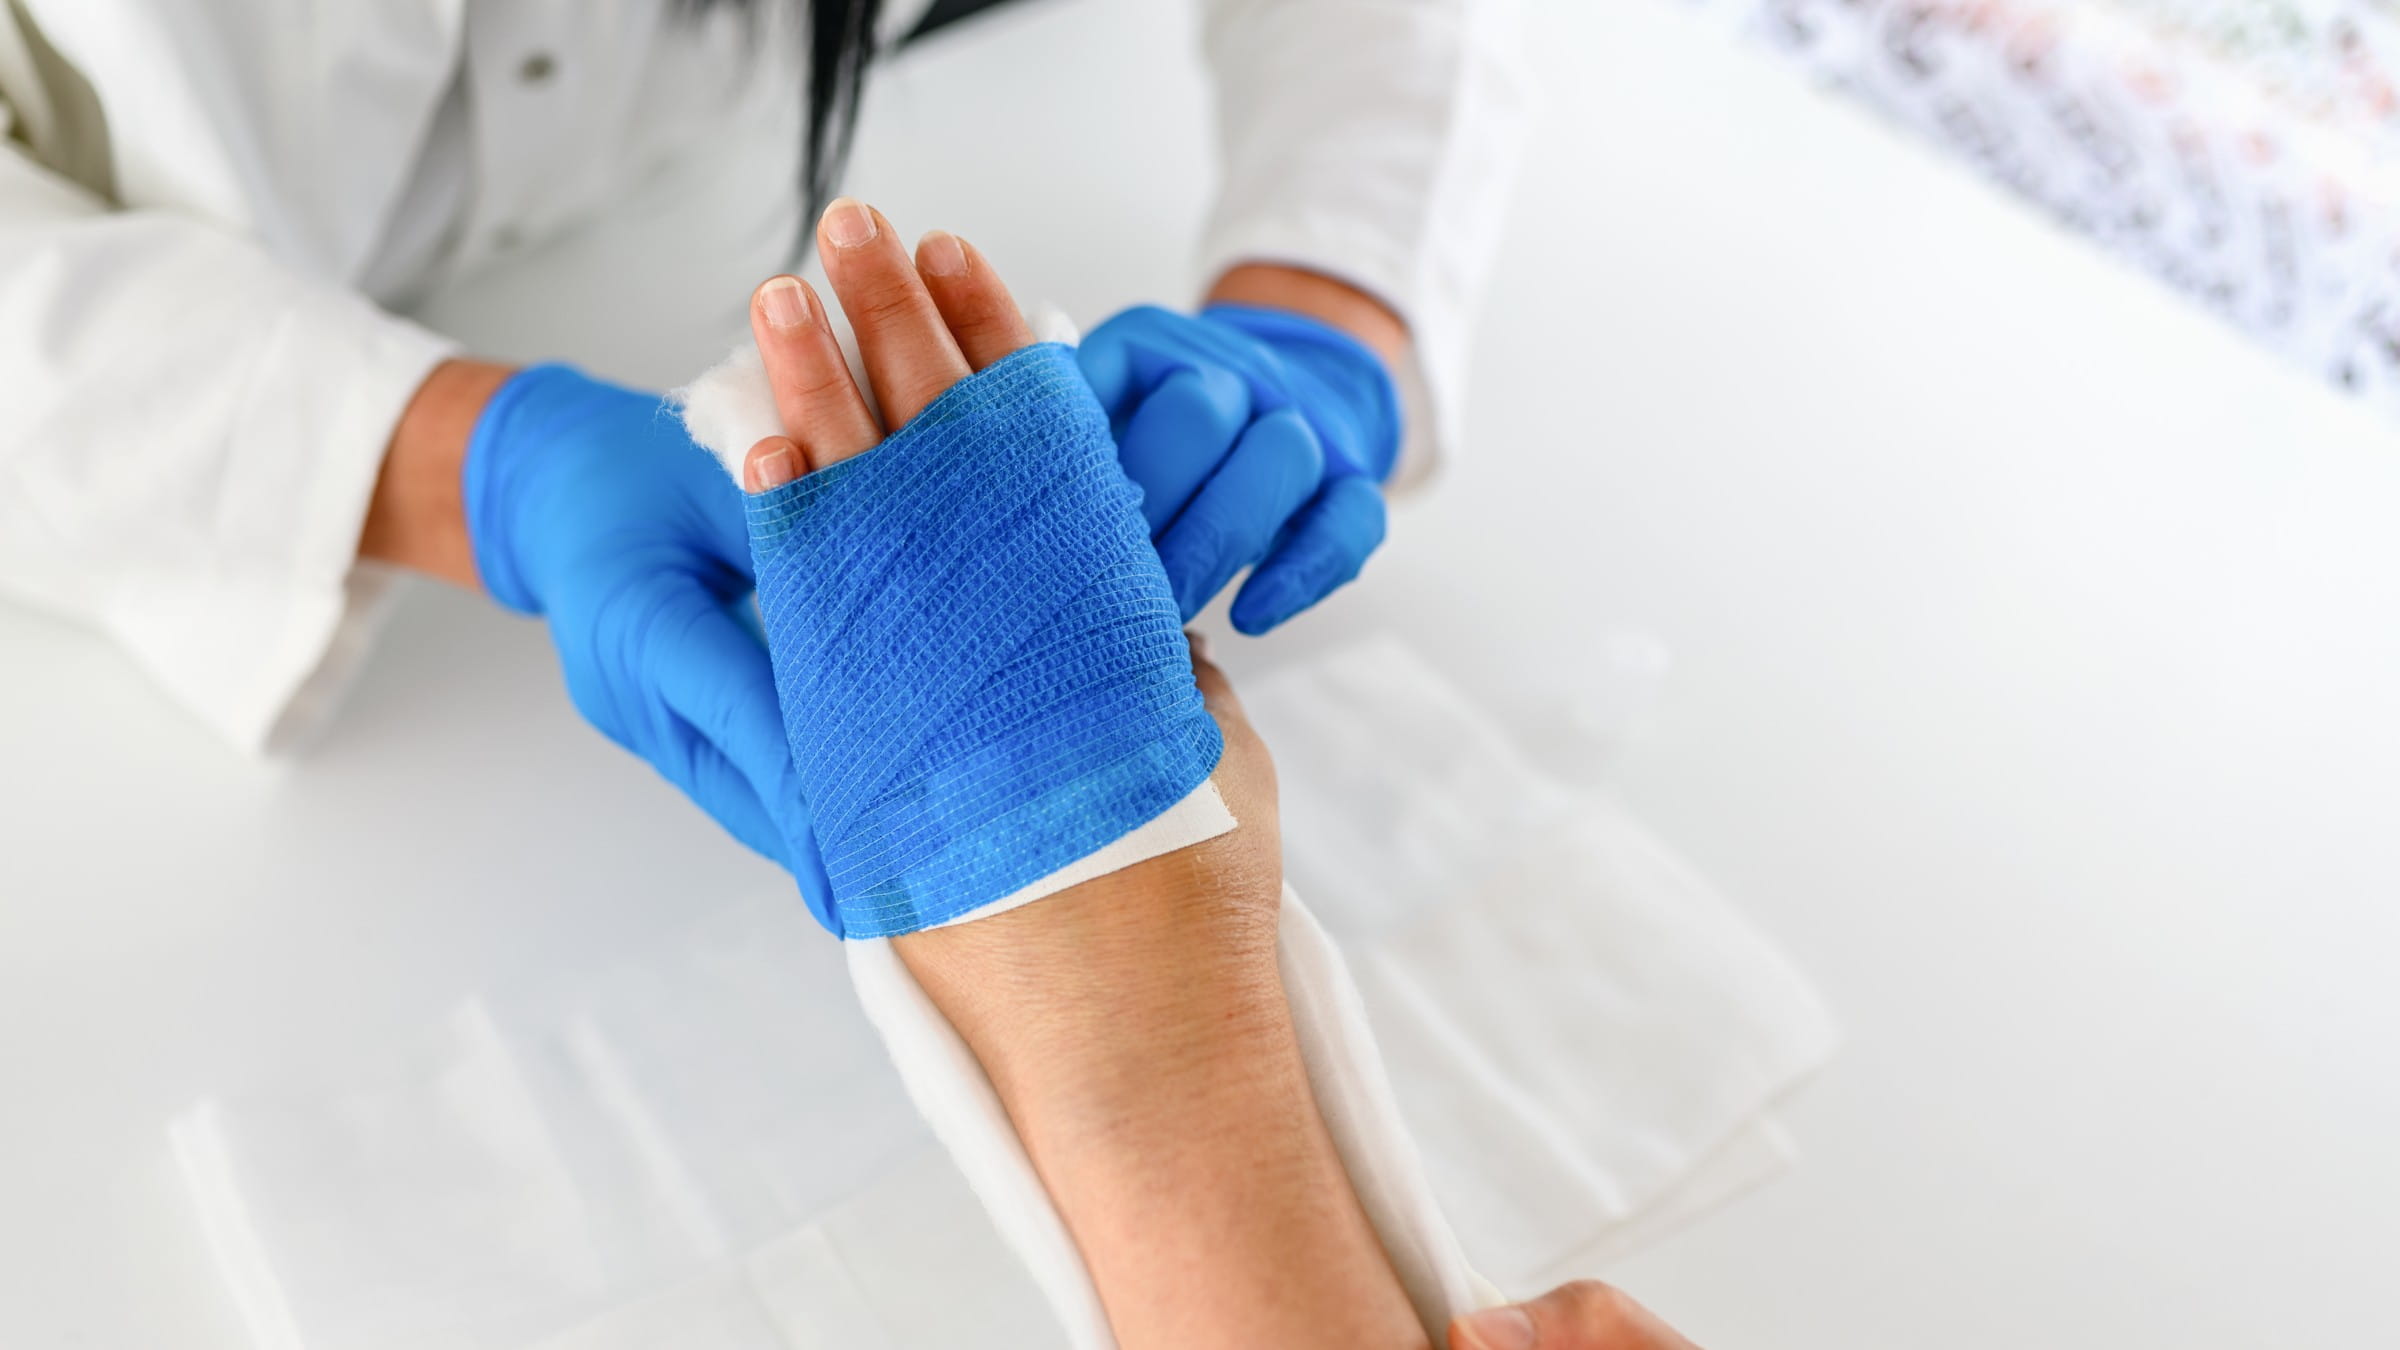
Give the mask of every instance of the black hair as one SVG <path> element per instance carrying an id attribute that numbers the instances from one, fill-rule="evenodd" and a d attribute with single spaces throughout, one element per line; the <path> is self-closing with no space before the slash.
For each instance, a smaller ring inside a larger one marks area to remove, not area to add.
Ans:
<path id="1" fill-rule="evenodd" d="M 806 210 L 802 238 L 806 239 L 816 217 L 833 196 L 852 146 L 867 69 L 874 57 L 881 0 L 788 0 L 805 13 L 798 31 L 808 45 L 808 66 L 805 93 L 806 120 L 798 184 Z M 675 10 L 694 18 L 722 8 L 738 11 L 755 22 L 762 6 L 778 0 L 674 0 Z"/>

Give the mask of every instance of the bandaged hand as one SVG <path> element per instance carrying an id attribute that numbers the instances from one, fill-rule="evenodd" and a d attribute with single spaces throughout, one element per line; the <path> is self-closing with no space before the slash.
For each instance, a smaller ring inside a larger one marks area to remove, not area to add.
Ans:
<path id="1" fill-rule="evenodd" d="M 1354 578 L 1384 536 L 1385 512 L 1380 485 L 1391 474 L 1401 444 L 1401 407 L 1383 356 L 1346 330 L 1284 303 L 1220 303 L 1191 316 L 1152 306 L 1131 308 L 1098 326 L 1078 348 L 1078 362 L 1110 416 L 1126 474 L 1144 491 L 1142 510 L 1187 621 L 1246 567 L 1256 568 L 1235 597 L 1229 617 L 1239 632 L 1264 634 Z M 1355 303 L 1398 334 L 1397 322 L 1362 297 Z M 1258 287 L 1231 295 L 1283 298 L 1278 291 Z"/>
<path id="2" fill-rule="evenodd" d="M 1034 345 L 1031 331 L 1005 285 L 974 246 L 943 231 L 925 235 L 912 259 L 880 212 L 846 199 L 829 208 L 819 229 L 819 251 L 829 281 L 854 330 L 874 405 L 856 385 L 815 289 L 793 276 L 772 277 L 753 294 L 752 329 L 783 434 L 752 445 L 743 463 L 743 487 L 757 502 L 805 474 L 822 472 L 874 450 L 962 380 Z M 1221 674 L 1194 654 L 1191 676 L 1222 736 L 1222 751 L 1209 775 L 1239 826 L 1213 838 L 1071 889 L 1069 895 L 1131 890 L 1177 890 L 1175 912 L 1136 913 L 1141 907 L 1046 903 L 901 938 L 913 962 L 918 954 L 988 950 L 1031 965 L 1092 968 L 1093 946 L 1137 937 L 1161 962 L 1215 960 L 1272 975 L 1275 916 L 1280 905 L 1281 851 L 1271 763 Z M 761 604 L 771 615 L 786 608 L 770 574 Z M 1200 945 L 1168 936 L 1168 924 L 1200 934 Z M 1136 917 L 1126 934 L 1103 934 L 1102 925 Z M 886 519 L 895 529 L 922 529 L 898 511 Z M 1178 879 L 1175 887 L 1153 884 L 1154 874 Z M 1055 1001 L 1081 1008 L 1089 1001 L 1065 996 Z"/>
<path id="3" fill-rule="evenodd" d="M 1015 908 L 896 936 L 900 958 L 982 1064 L 1089 1268 L 1118 1341 L 1130 1350 L 1238 1344 L 1410 1348 L 1426 1343 L 1316 1112 L 1275 960 L 1281 868 L 1272 767 L 1220 674 L 1202 662 L 1193 676 L 1223 744 L 1210 778 L 1240 824 L 1229 832 L 1107 873 Z M 990 417 L 940 400 L 969 375 L 1030 358 L 1031 334 L 1001 281 L 973 246 L 946 234 L 927 235 L 911 258 L 882 214 L 847 199 L 829 207 L 817 237 L 828 280 L 855 333 L 875 407 L 856 388 L 814 289 L 793 277 L 772 278 L 753 295 L 752 324 L 783 435 L 761 439 L 742 462 L 754 516 L 784 529 L 783 505 L 817 473 L 834 494 L 876 455 L 918 455 L 929 443 L 955 453 L 1010 455 L 989 423 L 969 445 L 892 439 L 919 418 Z M 872 479 L 901 545 L 920 542 L 940 510 L 893 499 L 922 476 Z M 1011 384 L 1028 438 L 1062 413 L 1055 399 L 1089 399 L 1069 370 L 1066 388 Z M 762 604 L 772 627 L 805 577 L 762 565 Z M 837 595 L 810 612 L 840 611 Z"/>

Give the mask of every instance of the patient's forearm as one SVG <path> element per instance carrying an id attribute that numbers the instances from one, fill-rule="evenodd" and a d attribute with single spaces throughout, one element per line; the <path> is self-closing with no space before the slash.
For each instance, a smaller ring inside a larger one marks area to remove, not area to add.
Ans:
<path id="1" fill-rule="evenodd" d="M 1128 1350 L 1229 1345 L 1411 1347 L 1427 1344 L 1343 1169 L 1309 1090 L 1275 962 L 1276 877 L 1251 875 L 1255 861 L 1212 841 L 1131 867 L 1005 915 L 901 938 L 902 957 L 983 1062 L 1093 1275 L 1115 1333 Z"/>

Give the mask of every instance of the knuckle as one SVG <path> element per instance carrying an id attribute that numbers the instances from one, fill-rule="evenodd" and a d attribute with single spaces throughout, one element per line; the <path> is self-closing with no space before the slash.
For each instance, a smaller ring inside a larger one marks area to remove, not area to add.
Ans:
<path id="1" fill-rule="evenodd" d="M 1246 387 L 1235 377 L 1215 366 L 1189 366 L 1168 376 L 1150 396 L 1162 415 L 1187 426 L 1204 427 L 1220 441 L 1229 441 L 1243 430 L 1249 411 Z"/>
<path id="2" fill-rule="evenodd" d="M 1195 387 L 1198 396 L 1221 417 L 1236 421 L 1248 417 L 1251 402 L 1249 386 L 1240 376 L 1218 365 L 1208 364 L 1196 367 Z"/>
<path id="3" fill-rule="evenodd" d="M 972 342 L 994 344 L 1016 341 L 1022 336 L 1008 314 L 995 303 L 978 311 L 962 315 L 956 327 L 959 336 Z"/>
<path id="4" fill-rule="evenodd" d="M 1256 561 L 1263 552 L 1270 536 L 1283 522 L 1272 518 L 1254 502 L 1233 502 L 1220 497 L 1212 501 L 1205 498 L 1195 503 L 1192 512 L 1212 542 L 1214 555 L 1227 559 L 1236 567 Z"/>
<path id="5" fill-rule="evenodd" d="M 1225 470 L 1238 477 L 1244 492 L 1262 510 L 1271 509 L 1278 517 L 1276 524 L 1313 497 L 1322 478 L 1322 458 L 1306 426 L 1279 412 L 1254 423 L 1242 435 Z"/>
<path id="6" fill-rule="evenodd" d="M 1295 417 L 1289 421 L 1278 421 L 1279 433 L 1265 438 L 1262 453 L 1272 456 L 1282 471 L 1296 484 L 1313 489 L 1323 476 L 1324 458 L 1322 447 L 1314 433 Z"/>
<path id="7" fill-rule="evenodd" d="M 920 288 L 910 285 L 903 278 L 893 277 L 878 280 L 858 288 L 852 301 L 857 326 L 863 329 L 889 326 L 926 319 L 930 312 L 930 300 Z"/>
<path id="8" fill-rule="evenodd" d="M 1143 399 L 1143 409 L 1153 420 L 1164 416 L 1180 419 L 1213 417 L 1213 405 L 1199 376 L 1192 371 L 1177 371 L 1158 383 Z"/>
<path id="9" fill-rule="evenodd" d="M 802 375 L 795 385 L 794 390 L 799 399 L 805 404 L 814 406 L 829 401 L 855 396 L 855 386 L 846 368 L 833 369 L 813 368 Z"/>
<path id="10" fill-rule="evenodd" d="M 1567 1306 L 1572 1324 L 1584 1332 L 1599 1334 L 1614 1332 L 1628 1326 L 1632 1320 L 1633 1301 L 1616 1287 L 1597 1280 L 1580 1279 L 1561 1287 L 1558 1294 Z"/>
<path id="11" fill-rule="evenodd" d="M 1013 299 L 1003 290 L 988 286 L 970 285 L 945 289 L 942 308 L 964 322 L 987 323 L 998 321 L 1013 307 Z"/>

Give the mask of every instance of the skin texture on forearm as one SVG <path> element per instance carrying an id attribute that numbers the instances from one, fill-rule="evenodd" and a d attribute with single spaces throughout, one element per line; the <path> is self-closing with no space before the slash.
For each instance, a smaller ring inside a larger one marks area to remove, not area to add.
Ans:
<path id="1" fill-rule="evenodd" d="M 1274 959 L 1274 894 L 1244 894 L 1243 868 L 1201 846 L 1137 865 L 1004 915 L 900 939 L 903 958 L 984 1065 L 1089 1267 L 1120 1342 L 1131 1350 L 1232 1345 L 1406 1347 L 1426 1344 L 1352 1188 L 1312 1097 Z"/>
<path id="2" fill-rule="evenodd" d="M 410 400 L 390 440 L 361 533 L 358 557 L 400 566 L 476 591 L 482 589 L 464 513 L 462 474 L 469 438 L 486 402 L 514 371 L 508 366 L 453 358 L 438 365 Z"/>
<path id="3" fill-rule="evenodd" d="M 1420 1347 L 1427 1343 L 1335 1150 L 1308 1083 L 1275 958 L 1281 882 L 1272 768 L 1219 673 L 1203 664 L 1199 682 L 1229 744 L 1216 781 L 1242 823 L 1234 832 L 1124 869 L 1003 915 L 899 938 L 901 957 L 981 1061 L 1085 1259 L 1119 1341 L 1131 1350 L 1267 1345 L 1282 1347 Z"/>

